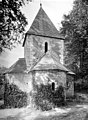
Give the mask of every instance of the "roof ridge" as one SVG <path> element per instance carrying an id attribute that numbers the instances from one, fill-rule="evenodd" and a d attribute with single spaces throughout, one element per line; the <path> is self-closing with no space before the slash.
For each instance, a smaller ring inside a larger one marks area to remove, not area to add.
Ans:
<path id="1" fill-rule="evenodd" d="M 29 71 L 30 72 L 38 63 L 46 54 L 47 53 L 43 53 L 43 54 L 35 63 L 31 68 Z"/>

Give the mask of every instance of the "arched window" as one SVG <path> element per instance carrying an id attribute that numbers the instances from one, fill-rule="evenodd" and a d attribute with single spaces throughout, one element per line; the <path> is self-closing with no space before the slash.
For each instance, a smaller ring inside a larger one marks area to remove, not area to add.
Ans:
<path id="1" fill-rule="evenodd" d="M 54 92 L 55 88 L 55 84 L 56 83 L 52 82 L 52 89 Z"/>
<path id="2" fill-rule="evenodd" d="M 48 44 L 49 43 L 45 42 L 45 54 L 48 50 Z"/>

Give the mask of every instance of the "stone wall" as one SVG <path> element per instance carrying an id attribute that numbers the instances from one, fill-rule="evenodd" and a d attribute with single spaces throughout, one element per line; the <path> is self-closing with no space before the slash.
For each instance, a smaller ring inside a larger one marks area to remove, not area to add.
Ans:
<path id="1" fill-rule="evenodd" d="M 52 82 L 55 82 L 55 87 L 56 89 L 59 85 L 63 85 L 65 89 L 65 93 L 64 93 L 66 97 L 74 96 L 74 77 L 70 75 L 66 75 L 66 74 L 67 73 L 58 71 L 54 70 L 56 71 L 52 70 L 54 71 L 36 71 L 35 74 L 35 83 L 39 85 L 42 84 L 48 85 L 46 84 L 52 84 Z"/>
<path id="2" fill-rule="evenodd" d="M 27 35 L 25 44 L 24 49 L 24 56 L 25 56 L 28 69 L 30 69 L 30 67 L 34 64 L 35 64 L 36 61 L 42 56 L 45 51 L 45 42 L 49 43 L 48 44 L 48 50 L 51 50 L 55 52 L 56 54 L 56 56 L 55 56 L 57 59 L 58 61 L 60 58 L 60 61 L 63 61 L 63 41 L 58 39 L 51 38 L 45 37 L 43 37 L 31 35 L 29 36 L 28 37 Z"/>
<path id="3" fill-rule="evenodd" d="M 64 72 L 54 71 L 46 71 L 48 72 L 44 71 L 36 71 L 35 74 L 35 80 L 36 84 L 40 85 L 41 84 L 45 84 L 45 85 L 49 83 L 50 84 L 52 84 L 52 82 L 55 82 L 55 88 L 56 88 L 60 85 L 61 85 L 65 86 L 66 84 L 66 74 Z"/>
<path id="4" fill-rule="evenodd" d="M 29 105 L 30 104 L 31 105 L 32 94 L 33 90 L 33 84 L 32 77 L 32 73 L 26 74 L 20 73 L 16 73 L 18 74 L 12 73 L 14 74 L 6 74 L 7 83 L 8 82 L 11 84 L 13 84 L 17 86 L 21 91 L 26 92 L 28 97 L 27 98 L 27 104 Z"/>
<path id="5" fill-rule="evenodd" d="M 25 92 L 29 93 L 33 88 L 32 87 L 32 76 L 30 72 L 30 74 L 26 74 L 18 73 L 17 74 L 13 73 L 14 74 L 6 74 L 6 78 L 7 80 L 10 84 L 14 84 L 18 86 L 19 88 L 20 89 Z"/>
<path id="6" fill-rule="evenodd" d="M 66 88 L 66 84 L 68 81 L 69 85 L 68 89 L 66 89 L 65 94 L 65 96 L 73 96 L 74 94 L 74 86 L 73 81 L 71 76 L 67 76 L 67 80 L 66 77 L 66 73 L 64 72 L 59 71 L 55 70 L 49 70 L 47 71 L 37 71 L 31 72 L 28 74 L 24 73 L 26 74 L 21 73 L 15 74 L 16 73 L 12 74 L 7 74 L 6 76 L 7 80 L 10 84 L 14 84 L 14 85 L 18 86 L 18 88 L 24 92 L 26 92 L 28 96 L 27 101 L 28 105 L 32 106 L 33 107 L 35 105 L 33 99 L 33 95 L 35 94 L 36 90 L 36 89 L 35 85 L 39 85 L 42 84 L 46 85 L 48 84 L 52 84 L 53 81 L 55 84 L 55 88 L 56 90 L 59 85 L 63 85 L 64 87 L 65 88 Z"/>

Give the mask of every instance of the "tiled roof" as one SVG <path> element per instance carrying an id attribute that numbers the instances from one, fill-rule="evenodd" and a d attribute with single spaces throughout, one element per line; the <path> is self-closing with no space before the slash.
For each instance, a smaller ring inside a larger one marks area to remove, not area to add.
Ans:
<path id="1" fill-rule="evenodd" d="M 27 34 L 34 35 L 43 36 L 47 37 L 51 37 L 59 39 L 64 39 L 64 37 L 60 35 L 58 31 L 54 25 L 51 21 L 47 14 L 45 12 L 42 8 L 41 6 L 39 10 L 39 11 L 36 16 L 29 30 L 28 30 Z M 23 45 L 24 47 L 25 41 L 24 39 Z"/>
<path id="2" fill-rule="evenodd" d="M 31 70 L 31 71 L 36 70 L 34 71 L 39 70 L 59 70 L 68 72 L 69 71 L 65 66 L 60 63 L 59 59 L 55 59 L 53 56 L 54 52 L 52 55 L 51 52 L 52 51 L 48 51 L 40 60 Z"/>
<path id="3" fill-rule="evenodd" d="M 10 67 L 6 72 L 7 73 L 24 73 L 26 69 L 26 63 L 25 58 L 19 58 L 19 60 Z"/>
<path id="4" fill-rule="evenodd" d="M 37 63 L 36 61 L 36 63 L 31 69 L 29 72 L 34 71 L 41 70 L 58 70 L 68 72 L 68 74 L 75 74 L 72 72 L 63 65 L 61 64 L 58 58 L 56 58 L 57 56 L 53 53 L 55 52 L 49 51 L 43 55 L 39 60 Z M 19 60 L 8 69 L 5 73 L 25 73 L 27 71 L 28 72 L 27 70 L 25 58 L 19 58 Z"/>

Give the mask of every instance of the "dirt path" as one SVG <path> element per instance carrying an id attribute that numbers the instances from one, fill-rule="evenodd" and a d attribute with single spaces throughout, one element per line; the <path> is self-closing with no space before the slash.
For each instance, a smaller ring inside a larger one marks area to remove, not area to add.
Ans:
<path id="1" fill-rule="evenodd" d="M 76 105 L 76 106 L 69 108 L 65 108 L 61 109 L 63 108 L 58 108 L 54 110 L 46 112 L 35 111 L 30 109 L 31 108 L 18 109 L 14 109 L 4 110 L 2 111 L 3 115 L 3 116 L 0 116 L 0 120 L 88 120 L 88 105 Z M 0 110 L 0 115 L 1 115 L 1 111 Z M 6 114 L 8 115 L 5 115 Z"/>
<path id="2" fill-rule="evenodd" d="M 77 108 L 77 107 L 70 110 L 69 112 L 61 114 L 49 115 L 48 116 L 44 115 L 42 117 L 42 115 L 37 117 L 35 120 L 88 120 L 88 106 L 84 107 L 80 106 L 80 108 Z"/>

